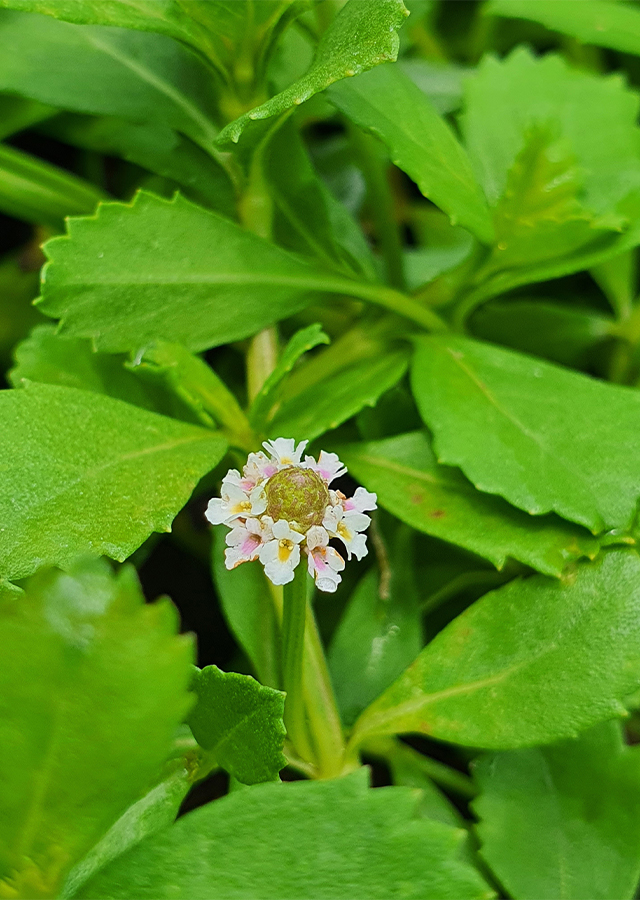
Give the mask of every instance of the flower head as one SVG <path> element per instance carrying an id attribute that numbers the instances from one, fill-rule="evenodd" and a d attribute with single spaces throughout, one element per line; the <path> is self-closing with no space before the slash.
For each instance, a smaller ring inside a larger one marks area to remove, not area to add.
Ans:
<path id="1" fill-rule="evenodd" d="M 243 563 L 258 560 L 263 564 L 266 574 L 274 584 L 285 584 L 293 580 L 296 567 L 306 555 L 308 569 L 320 591 L 335 592 L 346 562 L 329 542 L 333 537 L 341 541 L 349 558 L 363 559 L 367 552 L 365 530 L 371 521 L 366 512 L 376 508 L 376 495 L 359 486 L 352 498 L 329 488 L 332 481 L 345 473 L 346 469 L 334 453 L 321 452 L 317 461 L 311 456 L 301 457 L 308 442 L 304 441 L 296 445 L 293 439 L 279 438 L 263 444 L 269 455 L 261 451 L 250 454 L 242 473 L 232 468 L 223 479 L 220 498 L 210 500 L 205 516 L 213 524 L 225 524 L 231 529 L 226 538 L 225 565 L 230 570 Z"/>

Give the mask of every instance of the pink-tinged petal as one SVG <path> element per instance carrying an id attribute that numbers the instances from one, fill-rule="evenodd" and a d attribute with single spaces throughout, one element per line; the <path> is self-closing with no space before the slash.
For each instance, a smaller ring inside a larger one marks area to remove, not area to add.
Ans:
<path id="1" fill-rule="evenodd" d="M 355 492 L 354 496 L 350 498 L 346 498 L 343 502 L 343 506 L 346 511 L 354 510 L 362 513 L 363 512 L 373 510 L 377 508 L 377 494 L 368 491 L 362 487 L 358 487 Z"/>
<path id="2" fill-rule="evenodd" d="M 347 469 L 338 458 L 337 454 L 321 451 L 317 463 L 312 456 L 306 456 L 304 466 L 311 469 L 316 472 L 329 484 L 336 478 L 346 473 Z"/>

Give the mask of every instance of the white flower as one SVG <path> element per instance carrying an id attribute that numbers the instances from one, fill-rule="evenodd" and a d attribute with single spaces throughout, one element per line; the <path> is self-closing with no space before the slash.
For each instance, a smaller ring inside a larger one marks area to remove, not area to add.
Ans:
<path id="1" fill-rule="evenodd" d="M 306 456 L 304 465 L 316 472 L 329 484 L 336 478 L 346 473 L 347 469 L 338 458 L 337 454 L 321 451 L 317 463 L 312 456 Z"/>
<path id="2" fill-rule="evenodd" d="M 323 521 L 323 525 L 331 537 L 339 538 L 343 543 L 347 551 L 348 560 L 354 554 L 359 561 L 367 554 L 366 541 L 365 535 L 360 533 L 366 529 L 371 521 L 370 517 L 361 512 L 354 510 L 345 510 L 341 502 L 327 509 Z"/>
<path id="3" fill-rule="evenodd" d="M 227 535 L 225 541 L 227 548 L 225 552 L 225 564 L 227 569 L 232 569 L 244 562 L 253 561 L 259 559 L 259 552 L 266 542 L 272 539 L 272 520 L 267 516 L 263 516 L 261 520 L 254 518 L 248 518 L 244 524 L 237 522 Z"/>
<path id="4" fill-rule="evenodd" d="M 296 449 L 294 439 L 278 438 L 272 441 L 267 441 L 262 445 L 269 451 L 280 466 L 299 466 L 301 461 L 301 456 L 309 441 L 301 441 Z"/>
<path id="5" fill-rule="evenodd" d="M 293 439 L 279 438 L 263 444 L 270 456 L 261 451 L 250 454 L 242 473 L 232 468 L 223 479 L 220 498 L 210 500 L 205 516 L 213 524 L 225 524 L 231 529 L 226 538 L 225 565 L 230 570 L 245 562 L 260 560 L 270 581 L 278 585 L 290 583 L 304 553 L 307 557 L 307 567 L 320 591 L 334 592 L 341 580 L 340 573 L 346 564 L 339 552 L 328 544 L 331 538 L 337 538 L 345 545 L 348 557 L 362 558 L 367 552 L 364 531 L 371 520 L 365 512 L 376 508 L 376 495 L 359 486 L 353 498 L 347 498 L 342 492 L 329 489 L 330 482 L 346 473 L 345 468 L 336 454 L 321 451 L 318 461 L 309 455 L 301 462 L 307 441 L 296 444 Z"/>
<path id="6" fill-rule="evenodd" d="M 325 592 L 335 592 L 341 579 L 338 573 L 344 569 L 345 563 L 339 553 L 333 548 L 328 546 L 329 536 L 327 532 L 323 527 L 313 526 L 307 533 L 308 572 L 314 577 L 318 589 Z"/>
<path id="7" fill-rule="evenodd" d="M 267 577 L 276 585 L 283 585 L 293 580 L 294 576 L 294 570 L 300 560 L 300 549 L 299 545 L 304 539 L 304 535 L 291 529 L 289 523 L 282 519 L 272 525 L 273 539 L 266 543 L 260 550 L 260 560 L 264 566 Z"/>

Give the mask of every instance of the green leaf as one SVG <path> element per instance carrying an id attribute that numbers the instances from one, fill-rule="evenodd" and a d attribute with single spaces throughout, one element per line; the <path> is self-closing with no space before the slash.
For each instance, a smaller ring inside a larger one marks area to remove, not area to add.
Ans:
<path id="1" fill-rule="evenodd" d="M 58 896 L 62 900 L 70 900 L 84 883 L 103 867 L 146 837 L 170 826 L 176 819 L 182 802 L 192 785 L 190 773 L 186 768 L 180 768 L 155 786 L 139 800 L 127 809 L 104 836 L 70 872 Z"/>
<path id="2" fill-rule="evenodd" d="M 137 122 L 153 122 L 185 133 L 198 143 L 210 147 L 217 133 L 215 123 L 217 101 L 210 69 L 189 49 L 162 35 L 151 35 L 125 29 L 73 25 L 43 16 L 6 10 L 0 10 L 0 39 L 3 49 L 0 65 L 0 90 L 15 94 L 75 112 L 122 117 Z M 87 8 L 87 3 L 71 1 L 76 8 Z M 117 0 L 117 8 L 132 7 Z M 56 2 L 52 7 L 65 6 Z"/>
<path id="3" fill-rule="evenodd" d="M 187 720 L 198 743 L 205 749 L 213 753 L 217 763 L 240 782 L 248 784 L 279 780 L 278 773 L 287 763 L 282 751 L 285 734 L 283 719 L 285 695 L 281 692 L 262 685 L 249 676 L 223 672 L 214 665 L 196 671 L 192 687 L 197 695 L 197 701 Z"/>
<path id="4" fill-rule="evenodd" d="M 187 500 L 197 481 L 217 464 L 227 448 L 219 434 L 157 415 L 106 396 L 66 387 L 32 383 L 27 389 L 0 392 L 3 428 L 0 433 L 0 516 L 0 576 L 15 580 L 26 576 L 45 563 L 65 564 L 79 553 L 104 554 L 120 560 L 128 556 L 154 531 L 169 531 L 172 520 Z"/>
<path id="5" fill-rule="evenodd" d="M 509 558 L 516 559 L 547 575 L 560 576 L 566 565 L 582 556 L 594 557 L 599 549 L 598 543 L 588 532 L 553 515 L 533 518 L 514 508 L 500 498 L 481 493 L 456 469 L 438 464 L 424 432 L 413 432 L 378 441 L 338 446 L 337 451 L 352 475 L 369 489 L 377 492 L 379 504 L 417 530 L 456 544 L 489 560 L 501 570 Z"/>
<path id="6" fill-rule="evenodd" d="M 345 778 L 325 781 L 257 785 L 253 789 L 235 792 L 182 818 L 171 828 L 145 842 L 109 866 L 78 895 L 83 898 L 151 897 L 201 900 L 212 896 L 212 884 L 217 896 L 228 898 L 259 898 L 278 900 L 303 897 L 315 900 L 344 896 L 346 884 L 350 896 L 373 898 L 429 898 L 433 900 L 468 900 L 493 897 L 475 870 L 457 858 L 462 833 L 438 822 L 415 818 L 415 792 L 402 788 L 367 789 L 366 774 L 362 769 Z"/>
<path id="7" fill-rule="evenodd" d="M 218 211 L 233 219 L 236 213 L 235 199 L 232 185 L 224 169 L 210 156 L 188 138 L 163 123 L 157 122 L 135 122 L 113 116 L 90 117 L 72 113 L 63 113 L 39 126 L 39 131 L 66 143 L 103 154 L 120 157 L 174 182 L 189 199 Z"/>
<path id="8" fill-rule="evenodd" d="M 409 13 L 401 0 L 370 0 L 365 4 L 355 0 L 348 0 L 332 22 L 319 43 L 313 63 L 306 74 L 274 97 L 227 125 L 218 138 L 218 144 L 237 143 L 246 127 L 252 122 L 278 115 L 304 102 L 333 83 L 346 77 L 357 75 L 382 63 L 397 58 L 399 43 L 397 32 Z"/>
<path id="9" fill-rule="evenodd" d="M 575 37 L 583 43 L 606 47 L 626 53 L 640 55 L 640 13 L 630 5 L 591 0 L 576 5 L 572 0 L 492 0 L 484 8 L 485 14 L 530 20 L 541 24 L 552 30 Z"/>
<path id="10" fill-rule="evenodd" d="M 398 66 L 382 66 L 351 82 L 343 82 L 332 87 L 327 94 L 332 103 L 359 126 L 377 135 L 389 149 L 392 161 L 415 181 L 422 193 L 450 216 L 452 223 L 459 223 L 486 244 L 493 241 L 493 230 L 485 198 L 473 172 L 469 158 L 450 127 L 441 117 L 424 94 Z"/>
<path id="11" fill-rule="evenodd" d="M 34 247 L 26 247 L 21 252 L 8 254 L 0 259 L 0 363 L 3 369 L 10 364 L 10 356 L 15 344 L 27 335 L 31 327 L 45 320 L 32 304 L 33 299 L 37 296 L 39 283 L 38 272 L 40 260 L 39 253 L 34 254 Z"/>
<path id="12" fill-rule="evenodd" d="M 63 318 L 63 331 L 73 336 L 92 337 L 98 348 L 115 352 L 131 350 L 158 339 L 176 342 L 196 351 L 251 335 L 262 328 L 301 309 L 307 301 L 303 293 L 313 287 L 314 270 L 304 262 L 233 223 L 178 196 L 170 202 L 140 191 L 129 206 L 119 203 L 100 205 L 97 217 L 69 221 L 67 236 L 51 240 L 45 245 L 50 262 L 45 270 L 40 307 L 45 314 Z"/>
<path id="13" fill-rule="evenodd" d="M 514 581 L 480 599 L 440 632 L 405 673 L 363 713 L 355 726 L 352 741 L 354 748 L 370 735 L 416 732 L 470 746 L 504 749 L 548 743 L 573 736 L 591 725 L 625 714 L 624 702 L 640 685 L 640 560 L 634 551 L 619 549 L 605 553 L 594 562 L 581 564 L 566 580 L 556 581 L 540 575 Z"/>
<path id="14" fill-rule="evenodd" d="M 422 416 L 434 435 L 434 448 L 439 462 L 459 466 L 479 490 L 503 496 L 514 505 L 536 515 L 552 511 L 597 533 L 607 529 L 630 529 L 640 491 L 636 436 L 640 421 L 640 395 L 631 389 L 611 385 L 521 354 L 465 338 L 419 339 L 412 369 L 412 389 Z"/>
<path id="15" fill-rule="evenodd" d="M 257 429 L 262 428 L 279 395 L 279 389 L 287 375 L 293 368 L 301 356 L 317 345 L 330 343 L 330 339 L 322 330 L 321 326 L 316 323 L 296 332 L 289 341 L 283 351 L 274 370 L 269 376 L 253 401 L 250 411 L 250 419 Z"/>
<path id="16" fill-rule="evenodd" d="M 397 676 L 414 660 L 423 646 L 421 612 L 417 589 L 413 575 L 413 539 L 411 531 L 401 526 L 388 549 L 390 570 L 385 574 L 385 582 L 375 569 L 371 569 L 360 581 L 351 597 L 333 637 L 328 656 L 328 661 L 342 720 L 348 726 L 352 724 L 363 709 L 394 681 Z"/>
<path id="17" fill-rule="evenodd" d="M 291 0 L 280 0 L 280 2 L 240 3 L 235 0 L 161 0 L 138 0 L 134 3 L 117 0 L 24 0 L 0 0 L 0 6 L 24 11 L 40 13 L 70 22 L 82 24 L 114 26 L 160 33 L 190 45 L 205 55 L 225 77 L 229 77 L 238 63 L 246 63 L 247 43 L 258 62 L 265 51 L 261 44 L 268 44 L 282 27 L 282 17 L 286 23 Z"/>
<path id="18" fill-rule="evenodd" d="M 376 280 L 376 273 L 372 255 L 361 229 L 343 205 L 335 198 L 315 172 L 294 120 L 288 119 L 269 138 L 265 149 L 264 170 L 266 188 L 273 204 L 273 233 L 278 242 L 289 249 L 312 256 L 329 268 L 334 268 L 348 275 Z"/>
<path id="19" fill-rule="evenodd" d="M 13 387 L 22 387 L 32 381 L 88 390 L 113 397 L 156 412 L 160 411 L 170 414 L 170 409 L 159 409 L 156 400 L 139 379 L 123 366 L 127 357 L 93 352 L 89 341 L 58 336 L 54 325 L 45 324 L 35 327 L 30 335 L 16 347 L 14 354 L 16 365 L 7 375 Z"/>
<path id="20" fill-rule="evenodd" d="M 114 576 L 104 561 L 76 562 L 67 573 L 47 569 L 31 579 L 23 596 L 0 602 L 0 629 L 3 657 L 0 680 L 2 734 L 0 757 L 3 790 L 0 799 L 0 869 L 5 895 L 53 897 L 72 864 L 87 852 L 120 815 L 148 789 L 170 751 L 175 730 L 190 705 L 187 689 L 193 652 L 191 639 L 176 636 L 176 613 L 168 601 L 146 606 L 133 570 L 129 566 Z"/>
<path id="21" fill-rule="evenodd" d="M 481 853 L 510 895 L 527 900 L 579 900 L 588 896 L 600 900 L 632 900 L 640 875 L 638 848 L 640 840 L 640 755 L 637 749 L 623 747 L 619 724 L 607 723 L 581 735 L 578 739 L 547 747 L 516 750 L 483 757 L 475 765 L 475 775 L 482 794 L 473 804 L 480 821 L 476 828 L 482 844 Z"/>
<path id="22" fill-rule="evenodd" d="M 248 449 L 253 449 L 255 439 L 247 418 L 233 394 L 210 366 L 179 344 L 157 340 L 137 353 L 133 360 L 126 366 L 145 380 L 166 390 L 192 411 L 198 421 L 210 427 L 218 421 L 233 444 Z"/>
<path id="23" fill-rule="evenodd" d="M 637 265 L 636 254 L 632 249 L 624 253 L 595 266 L 590 273 L 607 298 L 618 318 L 622 319 L 627 318 L 631 311 L 636 292 Z"/>
<path id="24" fill-rule="evenodd" d="M 482 278 L 496 271 L 517 268 L 534 268 L 553 259 L 570 256 L 584 246 L 620 229 L 622 222 L 617 218 L 598 218 L 583 207 L 578 198 L 582 187 L 580 176 L 574 155 L 564 142 L 557 140 L 552 129 L 547 126 L 535 125 L 525 136 L 525 143 L 508 172 L 505 192 L 495 206 L 494 221 L 496 244 L 491 255 L 482 268 Z"/>
<path id="25" fill-rule="evenodd" d="M 555 130 L 555 136 L 564 142 L 563 148 L 573 153 L 583 176 L 582 205 L 599 216 L 615 211 L 622 200 L 640 185 L 640 161 L 637 152 L 639 130 L 636 124 L 640 100 L 636 93 L 626 88 L 618 75 L 605 78 L 572 68 L 557 55 L 535 57 L 530 50 L 520 47 L 502 61 L 490 56 L 482 61 L 475 76 L 466 80 L 466 102 L 461 124 L 467 148 L 479 179 L 492 206 L 506 193 L 508 174 L 533 128 L 540 127 Z"/>
<path id="26" fill-rule="evenodd" d="M 464 78 L 469 74 L 470 70 L 461 66 L 438 61 L 427 60 L 419 57 L 411 57 L 398 60 L 397 65 L 427 96 L 438 113 L 445 115 L 458 109 L 462 103 Z"/>
<path id="27" fill-rule="evenodd" d="M 613 318 L 590 309 L 533 298 L 488 303 L 473 315 L 470 326 L 474 336 L 566 365 L 580 367 L 584 366 L 591 348 L 611 336 L 615 322 Z"/>
<path id="28" fill-rule="evenodd" d="M 224 526 L 217 526 L 212 531 L 213 538 L 212 557 L 212 573 L 223 614 L 232 633 L 246 654 L 259 680 L 264 684 L 276 688 L 281 686 L 280 662 L 280 628 L 275 612 L 272 591 L 277 590 L 268 580 L 261 565 L 245 564 L 232 571 L 226 570 L 224 561 L 225 539 L 228 529 Z"/>
<path id="29" fill-rule="evenodd" d="M 408 352 L 404 349 L 393 349 L 382 347 L 378 357 L 365 359 L 326 378 L 318 385 L 311 386 L 284 400 L 269 423 L 268 430 L 271 437 L 286 435 L 302 440 L 312 440 L 350 418 L 366 406 L 372 406 L 384 392 L 392 387 L 403 377 L 408 365 Z"/>
<path id="30" fill-rule="evenodd" d="M 50 106 L 16 96 L 2 95 L 0 99 L 0 139 L 2 140 L 37 123 L 41 123 L 49 117 L 56 115 L 57 110 Z"/>
<path id="31" fill-rule="evenodd" d="M 108 196 L 89 183 L 53 165 L 5 144 L 0 144 L 0 210 L 7 215 L 36 224 L 44 224 L 61 231 L 64 216 L 92 213 L 99 202 Z"/>

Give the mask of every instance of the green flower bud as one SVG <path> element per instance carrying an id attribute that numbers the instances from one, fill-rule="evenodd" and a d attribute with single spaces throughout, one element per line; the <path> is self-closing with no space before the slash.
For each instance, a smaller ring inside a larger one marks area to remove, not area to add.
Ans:
<path id="1" fill-rule="evenodd" d="M 305 533 L 312 525 L 321 525 L 330 500 L 327 484 L 322 477 L 312 470 L 292 466 L 281 470 L 269 478 L 265 485 L 267 504 L 266 512 L 275 522 L 281 519 L 288 521 L 295 528 Z"/>

